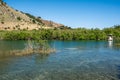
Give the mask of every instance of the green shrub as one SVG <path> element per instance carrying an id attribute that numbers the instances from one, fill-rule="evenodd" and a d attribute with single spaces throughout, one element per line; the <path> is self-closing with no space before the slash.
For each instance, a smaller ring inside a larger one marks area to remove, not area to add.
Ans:
<path id="1" fill-rule="evenodd" d="M 21 17 L 17 17 L 17 20 L 20 21 L 21 21 L 22 18 Z"/>

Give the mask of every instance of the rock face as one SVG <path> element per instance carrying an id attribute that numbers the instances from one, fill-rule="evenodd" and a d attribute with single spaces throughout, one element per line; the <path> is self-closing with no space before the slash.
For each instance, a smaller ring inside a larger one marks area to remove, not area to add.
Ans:
<path id="1" fill-rule="evenodd" d="M 26 29 L 24 30 L 29 30 L 38 29 L 36 30 L 43 28 L 48 28 L 46 29 L 50 28 L 48 29 L 60 28 L 61 26 L 65 26 L 61 24 L 60 24 L 50 21 L 41 19 L 40 17 L 36 17 L 30 14 L 21 12 L 22 11 L 14 10 L 14 9 L 10 7 L 5 3 L 1 0 L 0 1 L 0 30 L 21 30 Z"/>

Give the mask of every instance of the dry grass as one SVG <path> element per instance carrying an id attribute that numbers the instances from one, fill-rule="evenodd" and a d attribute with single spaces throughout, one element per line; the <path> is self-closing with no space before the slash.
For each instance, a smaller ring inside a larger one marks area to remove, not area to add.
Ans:
<path id="1" fill-rule="evenodd" d="M 48 50 L 40 49 L 34 50 L 30 48 L 22 50 L 13 50 L 9 51 L 9 55 L 21 56 L 33 54 L 48 54 L 53 53 L 57 50 L 53 49 L 46 49 Z"/>
<path id="2" fill-rule="evenodd" d="M 55 27 L 63 26 L 63 25 L 56 23 L 50 21 L 44 20 L 41 19 L 42 23 L 45 24 L 44 26 L 39 23 L 41 22 L 37 22 L 33 23 L 32 20 L 32 18 L 31 18 L 24 13 L 17 10 L 14 10 L 14 9 L 10 7 L 6 4 L 7 5 L 0 5 L 0 30 L 9 30 L 7 31 L 16 30 L 24 30 L 22 29 L 30 30 L 34 30 L 34 29 L 38 30 L 42 28 L 45 29 L 53 29 Z M 19 24 L 19 28 L 15 28 L 15 26 L 18 26 Z M 52 24 L 53 26 L 52 27 L 48 25 Z"/>

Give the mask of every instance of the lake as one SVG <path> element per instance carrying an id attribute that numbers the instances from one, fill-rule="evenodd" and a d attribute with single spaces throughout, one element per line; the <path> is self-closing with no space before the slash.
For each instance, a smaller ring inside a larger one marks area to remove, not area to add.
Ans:
<path id="1" fill-rule="evenodd" d="M 120 80 L 120 47 L 117 47 L 113 45 L 114 43 L 106 41 L 49 41 L 50 46 L 56 49 L 56 52 L 49 55 L 31 54 L 32 55 L 20 56 L 10 56 L 7 52 L 7 51 L 16 49 L 20 49 L 21 50 L 25 48 L 27 43 L 27 41 L 0 41 L 0 80 Z"/>

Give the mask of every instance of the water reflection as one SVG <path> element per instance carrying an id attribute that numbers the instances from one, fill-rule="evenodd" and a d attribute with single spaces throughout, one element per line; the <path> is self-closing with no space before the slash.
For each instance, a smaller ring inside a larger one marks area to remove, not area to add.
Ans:
<path id="1" fill-rule="evenodd" d="M 114 43 L 102 41 L 63 41 L 65 42 L 59 41 L 54 41 L 53 47 L 52 44 L 52 42 L 50 43 L 53 48 L 55 45 L 55 47 L 58 51 L 54 54 L 46 55 L 42 55 L 34 54 L 26 56 L 18 57 L 11 57 L 0 59 L 0 80 L 119 80 L 120 78 L 120 71 L 119 73 L 120 67 L 120 60 L 119 55 L 120 57 L 119 50 L 114 49 Z M 23 45 L 25 44 L 18 41 L 17 44 L 21 43 L 21 45 Z M 106 46 L 107 44 L 107 48 Z M 112 46 L 112 50 L 111 48 Z"/>
<path id="2" fill-rule="evenodd" d="M 10 52 L 14 50 L 21 50 L 25 48 L 26 46 L 25 47 L 26 41 L 0 41 L 0 58 L 8 57 L 12 55 L 11 54 Z"/>
<path id="3" fill-rule="evenodd" d="M 113 41 L 108 41 L 108 45 L 111 49 L 113 45 Z"/>

